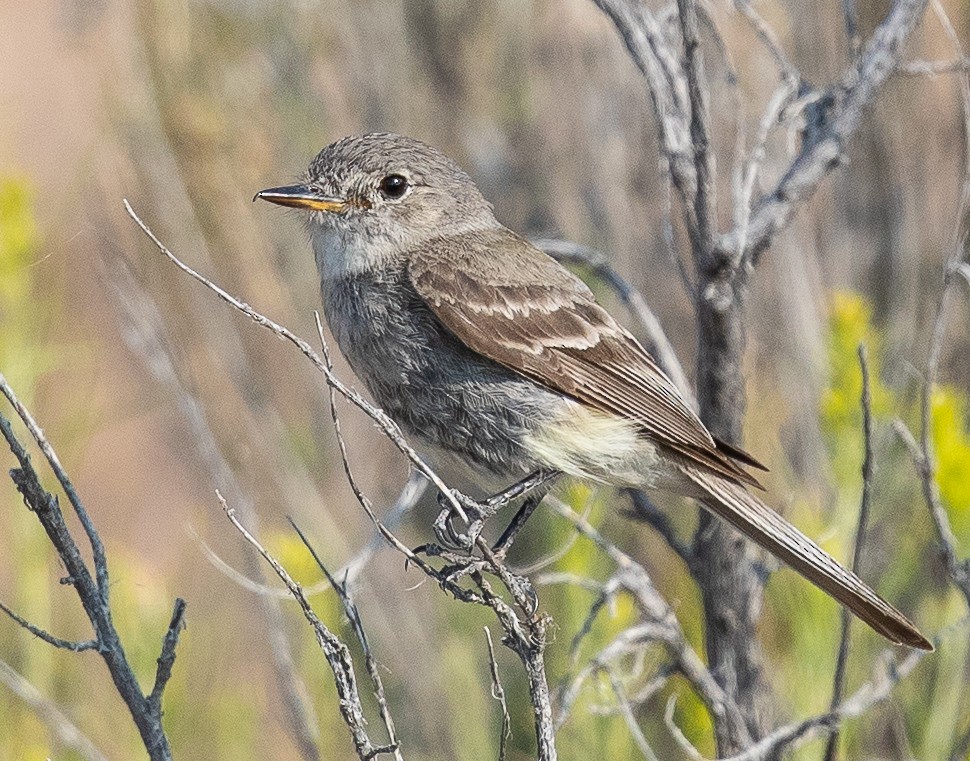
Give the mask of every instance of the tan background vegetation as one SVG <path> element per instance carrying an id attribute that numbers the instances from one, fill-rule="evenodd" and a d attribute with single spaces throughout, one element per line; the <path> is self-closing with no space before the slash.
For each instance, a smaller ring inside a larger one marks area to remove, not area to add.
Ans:
<path id="1" fill-rule="evenodd" d="M 259 309 L 311 339 L 318 283 L 298 217 L 249 201 L 256 190 L 295 178 L 321 146 L 347 133 L 384 129 L 411 134 L 443 148 L 470 171 L 507 225 L 521 232 L 569 238 L 602 249 L 651 301 L 690 373 L 694 348 L 693 312 L 661 233 L 666 199 L 645 85 L 606 18 L 585 0 L 292 2 L 169 0 L 17 3 L 0 1 L 0 177 L 10 209 L 27 199 L 35 230 L 0 267 L 0 368 L 34 410 L 72 475 L 107 543 L 123 635 L 148 678 L 175 594 L 189 600 L 188 624 L 165 707 L 176 758 L 294 758 L 262 616 L 253 595 L 212 566 L 196 535 L 235 568 L 247 569 L 240 543 L 214 501 L 218 462 L 229 466 L 238 499 L 252 503 L 263 537 L 311 583 L 318 577 L 291 538 L 284 517 L 293 515 L 334 568 L 352 557 L 372 533 L 341 473 L 321 380 L 290 347 L 255 329 L 160 260 L 122 213 L 123 196 L 180 256 Z M 850 364 L 858 339 L 872 343 L 886 395 L 878 439 L 880 464 L 866 576 L 932 632 L 967 613 L 946 594 L 910 463 L 889 430 L 888 420 L 911 417 L 956 220 L 964 150 L 957 78 L 897 76 L 888 83 L 841 168 L 771 249 L 753 282 L 746 447 L 773 469 L 767 480 L 772 501 L 840 558 L 847 558 L 858 499 L 860 446 Z M 447 601 L 390 553 L 381 552 L 364 572 L 357 598 L 388 680 L 401 734 L 416 758 L 495 758 L 498 715 L 489 694 L 481 615 Z M 771 580 L 762 627 L 783 720 L 826 707 L 838 636 L 836 608 L 786 570 Z M 967 675 L 965 640 L 957 638 L 902 686 L 894 699 L 849 728 L 848 752 L 939 758 L 970 708 L 958 690 Z M 136 757 L 137 736 L 96 657 L 55 652 L 0 620 L 0 656 L 56 701 L 110 758 Z M 35 524 L 10 486 L 0 490 L 0 598 L 58 634 L 83 637 L 83 620 Z M 740 16 L 721 1 L 712 6 L 739 82 L 732 88 L 717 49 L 708 47 L 721 186 L 727 195 L 739 123 L 752 135 L 777 78 L 769 57 Z M 839 4 L 766 1 L 758 5 L 803 75 L 817 86 L 832 81 L 848 60 Z M 674 555 L 647 529 L 620 518 L 605 492 L 593 513 L 607 534 L 646 564 L 696 641 L 700 641 L 696 593 Z M 352 758 L 352 749 L 335 712 L 330 675 L 296 613 L 285 606 L 285 624 L 315 707 L 325 758 Z M 365 489 L 379 506 L 393 501 L 406 474 L 405 463 L 366 419 L 346 411 L 351 454 Z M 562 735 L 562 758 L 585 758 L 608 745 L 611 759 L 638 757 L 620 718 L 591 713 L 609 694 L 592 688 Z M 65 758 L 34 715 L 0 686 L 0 758 Z M 970 354 L 964 301 L 948 336 L 942 365 L 956 445 L 962 441 Z M 552 682 L 569 669 L 565 653 L 590 600 L 574 590 L 543 593 L 560 629 L 549 655 Z M 638 713 L 648 730 L 662 738 L 665 698 L 680 693 L 678 721 L 702 750 L 713 751 L 706 720 L 681 685 L 673 684 Z M 908 58 L 947 59 L 956 53 L 930 13 L 908 49 Z M 552 517 L 540 516 L 517 551 L 522 561 L 552 548 L 568 534 Z M 765 185 L 777 176 L 798 133 L 781 129 L 769 146 Z M 849 681 L 857 684 L 881 643 L 860 632 Z M 533 739 L 524 703 L 517 702 L 513 758 L 526 758 Z M 970 540 L 970 503 L 954 485 L 950 508 L 964 543 Z M 401 531 L 416 544 L 428 538 L 429 503 Z M 970 39 L 968 6 L 943 3 L 963 39 Z M 861 3 L 863 33 L 881 19 L 886 3 Z M 580 547 L 564 563 L 595 574 L 597 561 Z M 507 690 L 516 693 L 518 664 L 502 655 Z M 669 505 L 685 533 L 693 524 L 693 508 Z M 336 601 L 321 594 L 318 606 L 337 627 Z M 686 259 L 686 237 L 676 229 L 675 250 Z M 834 292 L 860 293 L 844 299 L 833 319 Z M 621 609 L 596 640 L 623 623 Z M 956 459 L 953 484 L 970 477 Z M 817 744 L 798 757 L 817 758 Z"/>

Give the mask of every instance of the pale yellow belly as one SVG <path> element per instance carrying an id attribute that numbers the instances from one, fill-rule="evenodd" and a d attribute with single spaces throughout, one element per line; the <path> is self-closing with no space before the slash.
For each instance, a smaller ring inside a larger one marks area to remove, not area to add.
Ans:
<path id="1" fill-rule="evenodd" d="M 658 475 L 659 458 L 655 446 L 646 440 L 634 424 L 616 416 L 594 410 L 569 400 L 564 406 L 561 414 L 526 437 L 524 446 L 536 460 L 545 466 L 579 478 L 617 486 L 652 487 Z"/>

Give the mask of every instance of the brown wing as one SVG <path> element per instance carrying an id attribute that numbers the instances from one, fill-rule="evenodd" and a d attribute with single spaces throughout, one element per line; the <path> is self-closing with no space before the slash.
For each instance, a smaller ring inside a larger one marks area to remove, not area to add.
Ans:
<path id="1" fill-rule="evenodd" d="M 734 461 L 758 465 L 749 455 L 717 443 L 642 345 L 598 304 L 587 286 L 551 258 L 506 229 L 471 232 L 446 242 L 434 242 L 412 253 L 409 269 L 412 284 L 439 320 L 469 348 L 537 382 L 594 407 L 632 420 L 651 438 L 729 478 L 757 486 L 757 481 Z"/>

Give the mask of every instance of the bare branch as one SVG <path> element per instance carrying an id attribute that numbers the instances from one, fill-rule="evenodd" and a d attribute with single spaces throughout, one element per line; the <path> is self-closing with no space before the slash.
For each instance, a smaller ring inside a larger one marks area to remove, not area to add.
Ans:
<path id="1" fill-rule="evenodd" d="M 92 551 L 99 593 L 103 602 L 107 601 L 109 578 L 103 543 L 73 485 L 53 448 L 46 438 L 42 430 L 30 413 L 22 404 L 4 378 L 0 374 L 0 390 L 23 421 L 35 442 L 41 450 L 69 500 L 88 538 Z"/>
<path id="2" fill-rule="evenodd" d="M 221 299 L 260 325 L 295 345 L 324 376 L 329 386 L 368 415 L 383 430 L 385 434 L 409 459 L 416 468 L 432 482 L 449 501 L 457 514 L 465 515 L 460 502 L 455 495 L 417 453 L 406 442 L 397 424 L 381 410 L 370 404 L 356 391 L 346 386 L 321 359 L 307 342 L 297 336 L 291 331 L 252 309 L 249 305 L 236 298 L 177 258 L 157 237 L 133 210 L 126 199 L 124 205 L 127 213 L 162 254 L 181 270 L 216 294 Z"/>
<path id="3" fill-rule="evenodd" d="M 860 716 L 889 697 L 895 687 L 902 679 L 906 678 L 926 655 L 925 651 L 912 651 L 901 661 L 897 661 L 892 650 L 886 649 L 879 657 L 868 682 L 864 684 L 851 696 L 840 703 L 836 709 L 799 722 L 780 727 L 740 753 L 721 759 L 721 761 L 769 761 L 777 758 L 782 751 L 828 733 L 848 719 Z M 704 761 L 704 757 L 686 739 L 681 732 L 677 731 L 673 734 L 683 748 L 694 761 Z"/>
<path id="4" fill-rule="evenodd" d="M 171 677 L 175 658 L 175 653 L 181 631 L 185 628 L 185 614 L 186 604 L 184 600 L 177 599 L 174 606 L 168 629 L 164 638 L 160 655 L 157 661 L 157 667 L 154 685 L 152 690 L 148 697 L 148 701 L 157 712 L 161 713 L 161 701 L 164 690 Z"/>
<path id="5" fill-rule="evenodd" d="M 659 761 L 658 757 L 649 744 L 638 724 L 630 703 L 616 675 L 612 669 L 607 668 L 606 673 L 619 705 L 622 716 L 637 746 L 647 761 Z"/>
<path id="6" fill-rule="evenodd" d="M 693 203 L 697 190 L 697 180 L 693 151 L 690 144 L 689 97 L 687 86 L 674 45 L 646 5 L 625 0 L 593 0 L 596 5 L 611 20 L 621 36 L 634 63 L 644 75 L 657 121 L 658 136 L 662 154 L 666 159 L 672 182 L 684 202 L 685 220 L 692 241 L 698 240 L 699 234 Z"/>
<path id="7" fill-rule="evenodd" d="M 503 643 L 518 655 L 526 671 L 535 724 L 539 761 L 554 761 L 557 757 L 550 696 L 545 673 L 544 655 L 547 621 L 545 617 L 534 615 L 532 601 L 538 599 L 525 578 L 514 576 L 492 551 L 480 534 L 474 543 L 485 561 L 479 561 L 471 556 L 450 558 L 454 564 L 441 570 L 433 568 L 418 554 L 408 548 L 379 521 L 371 505 L 354 478 L 340 426 L 335 397 L 336 386 L 331 384 L 329 397 L 332 419 L 346 475 L 357 500 L 382 535 L 412 563 L 457 599 L 491 607 L 506 633 Z M 528 616 L 524 627 L 513 608 L 493 592 L 479 569 L 483 564 L 500 579 L 519 607 Z M 318 313 L 316 320 L 327 369 L 332 372 L 332 363 Z M 479 592 L 462 588 L 455 580 L 463 575 L 470 575 Z M 429 545 L 426 550 L 446 557 L 450 554 Z"/>
<path id="8" fill-rule="evenodd" d="M 854 59 L 858 57 L 861 47 L 861 35 L 859 29 L 859 20 L 855 0 L 842 0 L 843 12 L 850 59 Z"/>
<path id="9" fill-rule="evenodd" d="M 253 580 L 232 566 L 212 549 L 198 534 L 191 525 L 186 525 L 186 532 L 199 546 L 204 555 L 214 568 L 240 587 L 257 595 L 283 600 L 292 600 L 288 591 Z M 389 529 L 399 524 L 405 515 L 414 508 L 427 489 L 428 480 L 416 470 L 412 470 L 398 497 L 381 522 Z M 360 575 L 378 549 L 388 545 L 385 539 L 376 529 L 371 539 L 343 566 L 333 574 L 338 578 L 344 578 L 348 588 L 352 588 Z M 304 592 L 309 599 L 330 589 L 332 585 L 324 578 L 318 583 L 304 588 Z"/>
<path id="10" fill-rule="evenodd" d="M 382 678 L 365 632 L 358 608 L 349 596 L 346 579 L 340 583 L 330 573 L 305 535 L 291 517 L 289 522 L 338 596 L 357 639 L 364 653 L 366 669 L 374 687 L 374 692 L 380 714 L 388 734 L 388 744 L 393 747 L 395 758 L 402 761 L 394 723 L 387 702 Z"/>
<path id="11" fill-rule="evenodd" d="M 660 643 L 668 651 L 679 673 L 686 678 L 717 722 L 725 722 L 738 736 L 747 736 L 747 730 L 743 716 L 728 694 L 718 683 L 688 642 L 671 608 L 654 586 L 646 570 L 632 558 L 607 540 L 585 519 L 560 500 L 548 499 L 547 503 L 558 514 L 574 525 L 581 534 L 589 539 L 616 563 L 618 569 L 615 578 L 634 598 L 646 622 L 633 628 L 642 627 L 632 641 Z M 630 644 L 631 629 L 617 637 L 614 646 L 624 647 Z"/>
<path id="12" fill-rule="evenodd" d="M 924 384 L 920 400 L 921 412 L 919 442 L 901 420 L 895 420 L 894 429 L 909 451 L 919 476 L 925 501 L 933 522 L 951 580 L 960 591 L 970 610 L 970 559 L 960 560 L 957 555 L 956 542 L 946 510 L 943 505 L 935 475 L 935 458 L 932 436 L 932 398 L 936 384 L 950 308 L 955 297 L 955 284 L 959 282 L 958 277 L 970 284 L 966 276 L 966 242 L 962 231 L 967 212 L 970 207 L 970 78 L 964 73 L 960 81 L 963 111 L 964 165 L 960 202 L 952 236 L 951 249 L 944 267 L 943 288 L 932 331 L 924 376 Z M 933 8 L 960 59 L 964 58 L 963 51 L 952 24 L 938 1 L 934 0 Z"/>
<path id="13" fill-rule="evenodd" d="M 735 0 L 734 4 L 737 9 L 747 20 L 756 35 L 773 59 L 778 70 L 781 81 L 797 84 L 802 77 L 785 52 L 775 33 L 770 26 L 754 8 L 750 0 Z"/>
<path id="14" fill-rule="evenodd" d="M 911 432 L 902 421 L 897 419 L 893 425 L 894 430 L 909 451 L 919 476 L 924 497 L 934 525 L 950 578 L 963 595 L 967 605 L 970 609 L 970 560 L 959 560 L 956 547 L 957 542 L 945 508 L 942 503 L 935 477 L 935 466 L 931 447 L 917 441 Z"/>
<path id="15" fill-rule="evenodd" d="M 776 233 L 786 227 L 797 207 L 813 195 L 821 182 L 842 160 L 847 142 L 860 123 L 864 109 L 873 99 L 886 79 L 897 68 L 903 47 L 924 14 L 928 0 L 896 0 L 887 16 L 874 33 L 837 88 L 832 89 L 819 107 L 820 124 L 814 133 L 806 135 L 800 152 L 771 193 L 759 200 L 753 210 L 744 249 L 740 247 L 740 231 L 736 230 L 721 235 L 715 245 L 716 253 L 727 261 L 739 262 L 743 256 L 751 256 L 755 261 Z"/>
<path id="16" fill-rule="evenodd" d="M 20 616 L 5 604 L 0 601 L 0 609 L 22 627 L 43 641 L 57 648 L 77 652 L 98 648 L 97 640 L 75 641 L 62 639 L 51 634 Z"/>
<path id="17" fill-rule="evenodd" d="M 717 231 L 716 176 L 715 158 L 711 146 L 710 119 L 708 111 L 707 85 L 704 76 L 703 56 L 700 46 L 695 0 L 677 0 L 685 57 L 683 69 L 686 77 L 690 104 L 690 134 L 696 180 L 696 190 L 693 202 L 699 242 L 696 248 L 709 253 L 713 237 Z"/>
<path id="18" fill-rule="evenodd" d="M 955 73 L 966 74 L 970 69 L 970 58 L 959 58 L 950 60 L 911 60 L 900 64 L 895 71 L 899 75 L 919 77 L 927 76 L 931 77 L 944 74 Z"/>
<path id="19" fill-rule="evenodd" d="M 871 500 L 874 465 L 873 428 L 870 375 L 868 363 L 868 354 L 864 344 L 859 344 L 858 355 L 862 377 L 861 405 L 863 416 L 863 435 L 864 457 L 862 467 L 863 487 L 858 521 L 856 531 L 851 569 L 853 573 L 858 574 L 863 546 L 868 525 Z M 829 710 L 833 712 L 844 697 L 845 676 L 849 652 L 849 639 L 852 616 L 846 608 L 841 609 L 841 629 L 840 642 L 833 682 L 833 691 Z M 825 752 L 823 757 L 824 761 L 835 761 L 837 753 L 840 733 L 837 727 L 828 738 Z"/>
<path id="20" fill-rule="evenodd" d="M 357 754 L 362 761 L 369 761 L 379 755 L 394 753 L 397 746 L 375 746 L 366 732 L 366 721 L 361 703 L 352 659 L 348 648 L 316 615 L 298 583 L 294 581 L 285 569 L 241 523 L 235 514 L 235 510 L 227 504 L 221 494 L 217 492 L 217 497 L 228 519 L 250 545 L 263 557 L 299 604 L 304 616 L 314 630 L 318 643 L 332 671 L 339 698 L 340 712 L 351 734 Z"/>
<path id="21" fill-rule="evenodd" d="M 73 587 L 94 630 L 94 648 L 105 662 L 116 688 L 127 706 L 152 761 L 171 761 L 171 751 L 162 725 L 161 693 L 171 672 L 175 642 L 166 637 L 159 665 L 160 684 L 157 694 L 147 697 L 143 693 L 113 623 L 110 607 L 110 588 L 95 581 L 65 520 L 57 499 L 42 486 L 28 454 L 14 434 L 10 421 L 0 413 L 0 430 L 19 463 L 19 467 L 11 470 L 10 475 L 28 508 L 35 514 L 68 572 L 68 581 Z M 0 374 L 0 390 L 18 413 L 41 448 L 65 489 L 94 550 L 94 560 L 98 580 L 107 583 L 108 573 L 101 540 L 51 446 L 29 412 L 19 401 L 4 377 Z M 63 642 L 49 635 L 43 638 L 52 644 Z M 184 609 L 184 602 L 179 598 L 175 603 L 177 611 Z M 41 636 L 39 627 L 29 627 L 33 633 Z M 22 625 L 26 622 L 9 612 Z M 80 649 L 88 649 L 82 642 Z"/>
<path id="22" fill-rule="evenodd" d="M 499 761 L 505 761 L 507 748 L 507 742 L 511 735 L 511 719 L 508 708 L 505 692 L 500 680 L 491 633 L 487 625 L 484 629 L 486 638 L 489 657 L 492 686 L 492 697 L 500 703 L 502 714 L 502 725 L 500 737 L 499 756 Z"/>

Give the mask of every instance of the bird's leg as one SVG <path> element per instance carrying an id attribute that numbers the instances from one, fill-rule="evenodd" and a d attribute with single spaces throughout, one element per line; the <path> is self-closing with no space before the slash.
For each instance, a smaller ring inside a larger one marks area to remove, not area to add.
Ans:
<path id="1" fill-rule="evenodd" d="M 469 549 L 474 545 L 483 528 L 485 520 L 516 499 L 537 489 L 558 476 L 560 472 L 539 469 L 502 491 L 482 501 L 476 501 L 453 489 L 452 494 L 467 514 L 468 524 L 464 532 L 457 530 L 454 525 L 455 513 L 451 500 L 444 494 L 439 494 L 438 501 L 441 509 L 432 527 L 439 542 L 446 547 Z M 520 522 L 518 514 L 512 523 L 520 523 L 513 532 L 512 538 L 549 489 L 545 489 Z M 508 528 L 503 536 L 508 533 Z"/>
<path id="2" fill-rule="evenodd" d="M 504 558 L 519 532 L 548 493 L 552 485 L 551 478 L 543 483 L 533 488 L 521 505 L 515 516 L 505 529 L 496 543 L 492 546 L 492 552 L 500 558 Z"/>

